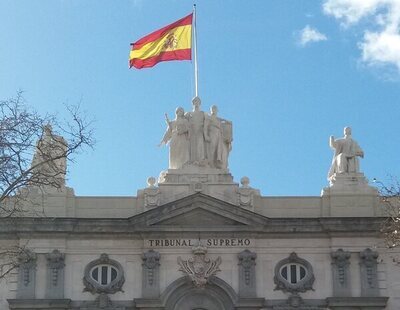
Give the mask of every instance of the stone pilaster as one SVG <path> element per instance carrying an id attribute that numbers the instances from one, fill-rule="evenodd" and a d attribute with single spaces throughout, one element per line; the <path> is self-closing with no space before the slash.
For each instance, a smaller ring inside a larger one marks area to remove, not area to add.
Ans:
<path id="1" fill-rule="evenodd" d="M 377 252 L 373 251 L 369 248 L 368 248 L 361 252 L 360 252 L 361 286 L 361 296 L 379 296 L 379 292 L 377 272 L 377 260 L 378 256 L 379 256 Z"/>
<path id="2" fill-rule="evenodd" d="M 256 260 L 257 254 L 246 249 L 238 254 L 239 264 L 239 297 L 256 297 L 257 294 L 256 289 L 256 274 L 255 270 Z"/>
<path id="3" fill-rule="evenodd" d="M 24 250 L 18 258 L 19 267 L 18 282 L 17 299 L 35 299 L 35 290 L 36 272 L 37 254 L 29 250 Z"/>
<path id="4" fill-rule="evenodd" d="M 53 250 L 53 252 L 46 254 L 47 264 L 47 281 L 46 294 L 46 298 L 51 299 L 62 299 L 64 296 L 64 280 L 65 254 L 61 253 L 57 250 Z"/>
<path id="5" fill-rule="evenodd" d="M 142 267 L 143 272 L 142 283 L 142 292 L 143 298 L 155 298 L 159 297 L 160 293 L 159 279 L 160 253 L 153 250 L 149 250 L 143 254 L 142 258 L 143 262 Z"/>
<path id="6" fill-rule="evenodd" d="M 331 253 L 332 261 L 333 283 L 333 296 L 340 297 L 351 296 L 350 283 L 351 283 L 350 272 L 349 268 L 351 255 L 350 252 L 343 251 L 343 249 L 339 249 L 336 251 Z"/>

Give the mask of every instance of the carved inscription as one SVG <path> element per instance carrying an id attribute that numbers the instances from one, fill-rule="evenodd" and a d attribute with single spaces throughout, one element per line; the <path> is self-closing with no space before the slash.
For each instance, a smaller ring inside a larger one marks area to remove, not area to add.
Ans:
<path id="1" fill-rule="evenodd" d="M 208 247 L 242 247 L 246 246 L 246 247 L 251 245 L 251 240 L 247 238 L 210 238 L 208 239 L 200 240 L 201 243 Z M 149 239 L 144 241 L 147 247 L 192 247 L 198 244 L 199 240 L 193 239 Z"/>

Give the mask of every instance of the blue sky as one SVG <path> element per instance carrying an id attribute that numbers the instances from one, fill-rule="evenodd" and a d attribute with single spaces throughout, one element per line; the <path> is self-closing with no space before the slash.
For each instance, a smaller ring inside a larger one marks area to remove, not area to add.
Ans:
<path id="1" fill-rule="evenodd" d="M 251 185 L 267 196 L 296 196 L 319 195 L 322 188 L 327 185 L 326 177 L 332 157 L 328 142 L 329 135 L 342 136 L 343 126 L 353 127 L 353 135 L 365 152 L 365 158 L 361 160 L 361 168 L 368 178 L 384 180 L 390 175 L 400 176 L 399 144 L 400 52 L 400 0 L 252 1 L 210 1 L 198 0 L 197 8 L 199 91 L 204 111 L 214 104 L 218 105 L 221 117 L 232 120 L 234 127 L 234 141 L 229 165 L 236 182 L 244 175 L 250 177 Z M 94 127 L 97 143 L 95 148 L 77 156 L 75 163 L 69 165 L 68 183 L 78 195 L 136 195 L 137 190 L 146 186 L 147 177 L 156 176 L 168 167 L 168 147 L 156 147 L 165 132 L 164 112 L 173 118 L 176 106 L 190 110 L 194 89 L 193 64 L 188 61 L 163 62 L 150 69 L 128 69 L 129 44 L 149 33 L 189 14 L 192 9 L 193 1 L 140 1 L 63 0 L 23 1 L 0 0 L 0 99 L 12 98 L 18 89 L 24 90 L 27 102 L 42 113 L 56 113 L 63 119 L 65 111 L 63 103 L 75 104 L 81 102 L 82 109 L 95 120 Z"/>

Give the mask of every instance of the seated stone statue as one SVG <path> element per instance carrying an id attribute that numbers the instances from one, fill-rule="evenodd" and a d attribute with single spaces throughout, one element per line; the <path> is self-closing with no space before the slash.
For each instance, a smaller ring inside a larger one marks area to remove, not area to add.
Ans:
<path id="1" fill-rule="evenodd" d="M 351 134 L 351 127 L 344 127 L 344 137 L 339 139 L 335 139 L 332 135 L 330 138 L 330 147 L 335 151 L 331 166 L 328 175 L 328 181 L 336 174 L 349 173 L 355 173 L 360 172 L 359 166 L 358 157 L 364 157 L 363 149 L 361 149 L 356 141 L 352 139 Z"/>

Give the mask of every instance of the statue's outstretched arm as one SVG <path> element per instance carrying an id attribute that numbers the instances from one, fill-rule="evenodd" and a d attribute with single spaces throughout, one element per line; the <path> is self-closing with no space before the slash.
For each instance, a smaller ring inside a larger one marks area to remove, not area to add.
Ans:
<path id="1" fill-rule="evenodd" d="M 331 135 L 329 141 L 329 146 L 334 149 L 335 147 L 336 149 L 337 144 L 335 140 L 333 135 Z"/>

